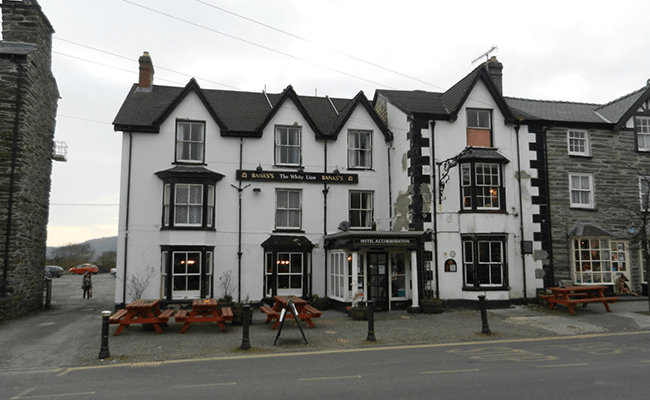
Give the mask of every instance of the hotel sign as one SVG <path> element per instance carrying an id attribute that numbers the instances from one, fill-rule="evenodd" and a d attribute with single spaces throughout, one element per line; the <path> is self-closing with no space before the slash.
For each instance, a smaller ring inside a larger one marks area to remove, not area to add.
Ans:
<path id="1" fill-rule="evenodd" d="M 324 173 L 269 171 L 263 171 L 259 172 L 255 170 L 237 170 L 236 173 L 237 180 L 246 181 L 273 181 L 306 183 L 358 184 L 358 174 L 346 174 Z"/>
<path id="2" fill-rule="evenodd" d="M 415 238 L 355 238 L 354 241 L 354 245 L 360 245 L 389 246 L 408 246 L 415 245 L 417 242 Z"/>

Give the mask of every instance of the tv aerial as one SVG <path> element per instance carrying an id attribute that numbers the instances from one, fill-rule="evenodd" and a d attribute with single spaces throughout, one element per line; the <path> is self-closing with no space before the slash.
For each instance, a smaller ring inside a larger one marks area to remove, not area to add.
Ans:
<path id="1" fill-rule="evenodd" d="M 490 54 L 496 50 L 498 50 L 498 46 L 496 45 L 492 45 L 492 46 L 489 50 L 482 54 L 472 61 L 472 65 L 473 64 L 478 61 L 482 58 L 485 57 L 487 62 L 489 59 Z"/>

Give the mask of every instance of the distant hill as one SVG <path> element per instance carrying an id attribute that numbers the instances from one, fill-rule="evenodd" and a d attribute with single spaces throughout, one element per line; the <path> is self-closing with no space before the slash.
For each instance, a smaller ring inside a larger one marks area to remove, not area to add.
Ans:
<path id="1" fill-rule="evenodd" d="M 94 239 L 89 240 L 82 243 L 87 243 L 91 245 L 95 252 L 96 256 L 100 255 L 106 251 L 117 251 L 117 242 L 118 236 L 113 237 L 109 237 Z M 47 246 L 47 257 L 50 258 L 52 257 L 52 253 L 54 249 L 59 247 L 51 247 Z"/>

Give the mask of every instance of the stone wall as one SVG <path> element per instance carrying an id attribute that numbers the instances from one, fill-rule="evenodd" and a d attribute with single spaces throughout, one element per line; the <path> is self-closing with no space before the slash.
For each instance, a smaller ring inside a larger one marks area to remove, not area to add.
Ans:
<path id="1" fill-rule="evenodd" d="M 36 1 L 16 1 L 4 0 L 2 5 L 3 31 L 4 47 L 0 54 L 0 280 L 4 279 L 5 289 L 4 298 L 0 298 L 0 321 L 23 315 L 41 307 L 43 300 L 43 281 L 45 258 L 55 120 L 59 94 L 51 69 L 51 38 L 53 29 Z M 7 47 L 8 42 L 16 42 L 18 51 Z M 37 46 L 21 45 L 31 43 Z"/>
<path id="2" fill-rule="evenodd" d="M 582 220 L 591 220 L 600 227 L 613 235 L 612 239 L 632 240 L 632 236 L 628 229 L 632 227 L 639 227 L 641 221 L 625 208 L 640 208 L 639 187 L 639 178 L 644 171 L 650 176 L 650 155 L 634 151 L 636 147 L 634 132 L 628 130 L 616 132 L 608 130 L 589 130 L 590 147 L 591 153 L 589 157 L 569 156 L 567 148 L 567 130 L 562 128 L 554 128 L 546 131 L 552 245 L 553 251 L 552 259 L 556 283 L 562 279 L 571 279 L 571 244 L 568 237 L 569 230 Z M 591 209 L 571 208 L 569 194 L 569 172 L 593 174 L 595 190 L 595 208 Z M 640 279 L 640 264 L 638 248 L 632 247 L 634 241 L 630 241 L 629 253 L 632 270 L 632 281 L 637 284 Z"/>

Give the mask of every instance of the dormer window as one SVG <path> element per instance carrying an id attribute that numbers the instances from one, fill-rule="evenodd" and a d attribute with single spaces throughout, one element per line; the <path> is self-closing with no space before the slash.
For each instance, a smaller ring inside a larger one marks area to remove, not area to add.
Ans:
<path id="1" fill-rule="evenodd" d="M 467 109 L 467 146 L 474 147 L 492 147 L 491 116 L 491 111 L 483 109 Z"/>
<path id="2" fill-rule="evenodd" d="M 638 151 L 649 152 L 650 150 L 650 117 L 644 116 L 636 116 L 635 119 L 635 130 L 636 134 L 637 146 Z"/>
<path id="3" fill-rule="evenodd" d="M 275 131 L 275 164 L 278 166 L 286 166 L 297 167 L 301 165 L 301 128 L 297 126 L 276 126 Z"/>
<path id="4" fill-rule="evenodd" d="M 176 150 L 175 161 L 179 163 L 204 163 L 205 134 L 205 122 L 177 121 Z"/>

